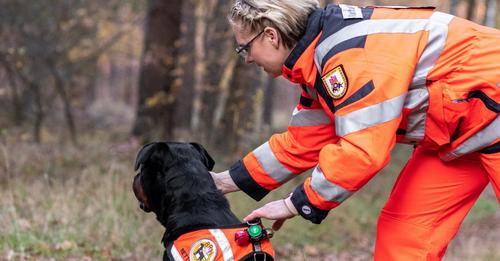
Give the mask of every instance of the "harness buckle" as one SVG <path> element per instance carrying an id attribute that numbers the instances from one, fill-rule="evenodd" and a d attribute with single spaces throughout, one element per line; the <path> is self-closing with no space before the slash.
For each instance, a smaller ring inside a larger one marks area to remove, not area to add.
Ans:
<path id="1" fill-rule="evenodd" d="M 272 238 L 274 233 L 272 229 L 268 229 L 264 228 L 260 219 L 254 219 L 256 220 L 247 221 L 248 228 L 235 233 L 235 239 L 238 245 L 242 246 L 246 245 L 250 243 L 257 243 L 263 240 Z"/>
<path id="2" fill-rule="evenodd" d="M 265 253 L 261 252 L 254 252 L 253 259 L 255 261 L 266 261 L 267 257 L 267 255 Z M 262 258 L 260 259 L 257 258 L 259 257 L 262 256 Z"/>

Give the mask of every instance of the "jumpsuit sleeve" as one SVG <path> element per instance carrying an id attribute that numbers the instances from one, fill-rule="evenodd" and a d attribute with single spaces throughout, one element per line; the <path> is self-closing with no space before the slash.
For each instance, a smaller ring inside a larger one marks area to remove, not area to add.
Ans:
<path id="1" fill-rule="evenodd" d="M 321 150 L 319 156 L 319 163 L 313 171 L 312 176 L 296 188 L 291 199 L 300 215 L 314 223 L 319 224 L 327 216 L 328 211 L 336 207 L 364 185 L 388 163 L 391 151 L 396 141 L 396 132 L 401 121 L 405 98 L 415 65 L 395 57 L 388 59 L 380 54 L 368 55 L 362 48 L 358 48 L 336 54 L 326 62 L 321 72 L 322 80 L 321 87 L 330 98 L 335 107 L 334 118 L 335 133 L 340 138 L 336 143 L 325 145 Z"/>
<path id="2" fill-rule="evenodd" d="M 332 119 L 321 107 L 314 91 L 308 87 L 303 86 L 299 104 L 295 108 L 286 132 L 272 135 L 269 140 L 251 152 L 242 159 L 235 163 L 229 170 L 231 178 L 241 190 L 257 201 L 260 200 L 272 190 L 277 188 L 299 174 L 317 165 L 320 150 L 326 144 L 335 142 L 334 128 Z"/>

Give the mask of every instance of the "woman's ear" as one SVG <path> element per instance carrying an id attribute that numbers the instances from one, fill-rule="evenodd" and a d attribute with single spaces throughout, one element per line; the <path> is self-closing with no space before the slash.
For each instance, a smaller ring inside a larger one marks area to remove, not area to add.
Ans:
<path id="1" fill-rule="evenodd" d="M 270 26 L 264 28 L 264 34 L 266 38 L 266 39 L 270 41 L 272 46 L 277 49 L 279 48 L 281 42 L 280 34 L 278 30 L 272 27 L 268 27 Z"/>

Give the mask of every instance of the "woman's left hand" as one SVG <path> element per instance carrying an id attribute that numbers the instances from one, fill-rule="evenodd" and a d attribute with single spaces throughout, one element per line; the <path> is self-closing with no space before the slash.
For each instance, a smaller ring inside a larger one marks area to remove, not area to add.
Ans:
<path id="1" fill-rule="evenodd" d="M 297 211 L 291 202 L 290 198 L 275 201 L 268 203 L 262 207 L 253 211 L 247 216 L 243 220 L 248 221 L 258 218 L 264 218 L 272 220 L 277 220 L 273 224 L 272 228 L 276 231 L 279 230 L 285 221 L 285 220 L 293 217 L 297 215 Z"/>

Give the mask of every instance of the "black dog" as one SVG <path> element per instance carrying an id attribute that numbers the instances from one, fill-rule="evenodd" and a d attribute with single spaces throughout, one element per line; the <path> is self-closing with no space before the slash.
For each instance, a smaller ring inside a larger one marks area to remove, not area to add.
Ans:
<path id="1" fill-rule="evenodd" d="M 140 172 L 134 177 L 133 190 L 142 210 L 155 213 L 158 221 L 166 228 L 162 241 L 167 250 L 164 255 L 163 260 L 215 260 L 204 246 L 211 247 L 212 240 L 196 242 L 199 247 L 191 247 L 191 252 L 188 256 L 187 251 L 183 250 L 177 258 L 168 251 L 176 239 L 187 233 L 204 229 L 225 228 L 242 228 L 242 224 L 231 211 L 227 200 L 217 188 L 209 172 L 214 167 L 214 161 L 201 145 L 194 143 L 156 142 L 144 146 L 139 152 L 136 159 L 135 170 Z M 259 247 L 257 249 L 253 248 L 252 259 L 260 254 L 264 260 L 273 260 L 273 253 L 269 254 Z"/>

